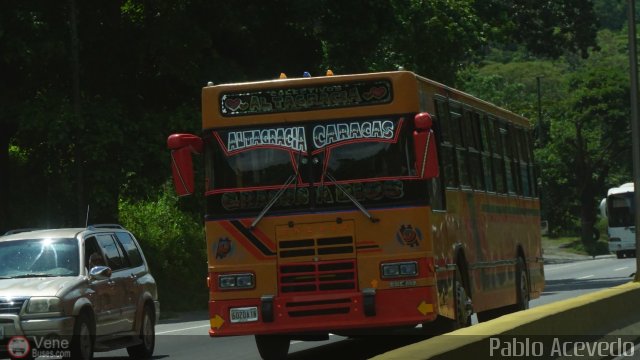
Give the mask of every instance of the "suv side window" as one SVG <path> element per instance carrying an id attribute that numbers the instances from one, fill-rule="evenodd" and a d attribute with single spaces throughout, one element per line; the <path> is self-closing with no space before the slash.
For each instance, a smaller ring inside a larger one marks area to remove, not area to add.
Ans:
<path id="1" fill-rule="evenodd" d="M 85 248 L 84 259 L 85 257 L 85 266 L 89 271 L 92 266 L 99 265 L 107 265 L 100 262 L 103 262 L 103 258 L 102 251 L 99 246 L 95 237 L 91 236 L 85 240 L 84 246 Z M 93 255 L 93 261 L 91 260 Z"/>
<path id="2" fill-rule="evenodd" d="M 143 260 L 140 251 L 136 245 L 132 237 L 129 233 L 121 232 L 116 232 L 116 236 L 118 240 L 124 249 L 130 263 L 132 267 L 137 267 L 143 265 Z"/>
<path id="3" fill-rule="evenodd" d="M 104 252 L 108 266 L 114 271 L 128 267 L 128 263 L 126 258 L 123 255 L 122 251 L 111 235 L 107 234 L 101 234 L 96 236 L 97 240 Z"/>

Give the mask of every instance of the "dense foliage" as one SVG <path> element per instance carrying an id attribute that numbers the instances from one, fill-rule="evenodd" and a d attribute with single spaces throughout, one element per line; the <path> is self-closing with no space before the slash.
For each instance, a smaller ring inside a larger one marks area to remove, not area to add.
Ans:
<path id="1" fill-rule="evenodd" d="M 170 175 L 165 139 L 172 132 L 199 132 L 200 89 L 208 80 L 218 83 L 275 78 L 281 71 L 293 76 L 306 70 L 319 75 L 329 67 L 338 73 L 392 70 L 400 66 L 467 91 L 534 119 L 539 136 L 538 155 L 544 214 L 556 232 L 590 228 L 595 220 L 595 203 L 607 187 L 630 179 L 625 10 L 624 0 L 566 0 L 544 1 L 516 0 L 292 0 L 256 1 L 154 0 L 87 1 L 8 0 L 0 2 L 0 64 L 3 70 L 0 92 L 0 233 L 11 228 L 31 226 L 84 226 L 88 222 L 121 222 L 137 234 L 150 255 L 152 266 L 161 274 L 163 296 L 172 297 L 170 284 L 189 272 L 196 281 L 183 283 L 187 290 L 203 291 L 205 267 L 200 200 L 177 200 L 167 193 L 166 183 Z M 541 82 L 541 122 L 538 118 L 536 77 Z"/>

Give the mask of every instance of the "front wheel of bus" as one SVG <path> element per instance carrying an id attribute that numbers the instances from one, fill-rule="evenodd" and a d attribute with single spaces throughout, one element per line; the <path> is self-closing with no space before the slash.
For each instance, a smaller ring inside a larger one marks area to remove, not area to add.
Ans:
<path id="1" fill-rule="evenodd" d="M 530 295 L 528 277 L 523 258 L 519 257 L 517 261 L 516 268 L 517 302 L 516 306 L 515 311 L 525 310 L 529 308 L 529 297 Z"/>
<path id="2" fill-rule="evenodd" d="M 286 359 L 288 352 L 290 344 L 290 340 L 288 336 L 282 335 L 255 335 L 255 339 L 258 350 L 263 360 L 279 360 Z"/>
<path id="3" fill-rule="evenodd" d="M 454 329 L 457 329 L 470 326 L 471 324 L 471 317 L 472 311 L 471 300 L 468 294 L 459 269 L 455 273 L 455 281 L 454 285 L 455 297 L 455 318 Z"/>

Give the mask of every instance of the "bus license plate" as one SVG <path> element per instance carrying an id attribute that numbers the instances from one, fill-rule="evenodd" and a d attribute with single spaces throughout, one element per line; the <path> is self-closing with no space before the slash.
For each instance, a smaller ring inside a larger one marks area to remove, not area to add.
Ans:
<path id="1" fill-rule="evenodd" d="M 247 307 L 245 308 L 230 308 L 230 317 L 231 323 L 236 323 L 258 321 L 258 312 L 257 307 Z"/>

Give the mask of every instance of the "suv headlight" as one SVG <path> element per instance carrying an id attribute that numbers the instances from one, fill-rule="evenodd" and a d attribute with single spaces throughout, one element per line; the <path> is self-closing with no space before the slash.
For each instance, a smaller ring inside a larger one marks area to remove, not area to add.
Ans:
<path id="1" fill-rule="evenodd" d="M 30 314 L 53 313 L 60 313 L 62 309 L 61 306 L 61 300 L 57 297 L 30 297 L 27 307 L 27 313 Z"/>

